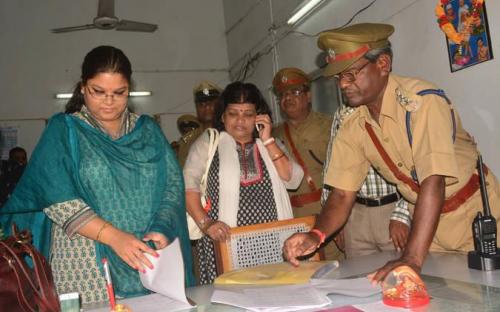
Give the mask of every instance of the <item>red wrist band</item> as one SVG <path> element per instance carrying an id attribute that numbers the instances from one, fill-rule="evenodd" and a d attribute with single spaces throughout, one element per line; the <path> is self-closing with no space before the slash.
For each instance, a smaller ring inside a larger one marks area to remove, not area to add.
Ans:
<path id="1" fill-rule="evenodd" d="M 320 241 L 320 245 L 325 242 L 326 234 L 322 232 L 318 229 L 313 229 L 309 232 L 315 234 L 319 237 Z"/>

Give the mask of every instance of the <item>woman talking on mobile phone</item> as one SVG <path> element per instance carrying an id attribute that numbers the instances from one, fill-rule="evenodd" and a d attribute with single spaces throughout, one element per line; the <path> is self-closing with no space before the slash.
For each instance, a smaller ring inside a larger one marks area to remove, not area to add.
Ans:
<path id="1" fill-rule="evenodd" d="M 211 161 L 208 161 L 209 135 L 206 131 L 191 147 L 184 169 L 184 174 L 186 189 L 186 203 L 188 212 L 205 235 L 198 242 L 197 246 L 199 257 L 197 265 L 200 272 L 200 284 L 211 284 L 217 275 L 213 242 L 227 239 L 230 227 L 249 225 L 293 218 L 291 206 L 286 189 L 294 189 L 298 187 L 303 176 L 302 168 L 289 157 L 283 145 L 271 138 L 272 123 L 271 112 L 261 93 L 256 86 L 250 83 L 235 82 L 228 85 L 221 95 L 215 110 L 215 128 L 221 133 L 217 149 Z M 210 205 L 203 207 L 200 192 L 201 179 L 208 165 L 208 170 L 206 194 Z"/>

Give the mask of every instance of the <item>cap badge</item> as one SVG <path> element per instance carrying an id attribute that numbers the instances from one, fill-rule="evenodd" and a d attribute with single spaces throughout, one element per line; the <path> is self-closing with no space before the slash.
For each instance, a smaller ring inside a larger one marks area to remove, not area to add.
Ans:
<path id="1" fill-rule="evenodd" d="M 281 79 L 282 83 L 286 84 L 288 81 L 287 75 L 286 77 L 284 74 L 284 77 L 283 75 Z"/>
<path id="2" fill-rule="evenodd" d="M 209 96 L 210 94 L 210 92 L 208 88 L 204 88 L 202 91 L 205 96 Z"/>
<path id="3" fill-rule="evenodd" d="M 328 48 L 328 51 L 327 62 L 331 62 L 335 61 L 336 55 L 335 51 L 334 50 L 330 48 L 329 50 Z"/>

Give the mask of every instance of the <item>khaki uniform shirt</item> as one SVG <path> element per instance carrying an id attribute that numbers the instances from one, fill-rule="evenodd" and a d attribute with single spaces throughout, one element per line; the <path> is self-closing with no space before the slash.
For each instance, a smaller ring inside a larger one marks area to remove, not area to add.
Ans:
<path id="1" fill-rule="evenodd" d="M 305 164 L 310 175 L 317 189 L 322 189 L 322 167 L 326 157 L 326 152 L 329 139 L 329 131 L 332 121 L 332 117 L 326 115 L 318 112 L 311 111 L 309 115 L 304 122 L 300 124 L 295 128 L 289 124 L 290 135 L 296 148 Z M 273 136 L 282 140 L 292 156 L 293 154 L 291 146 L 285 134 L 284 128 L 284 124 L 281 124 L 273 130 Z M 310 193 L 311 189 L 305 176 L 297 190 L 289 192 L 290 195 L 296 195 Z M 308 214 L 319 213 L 321 207 L 319 201 L 315 205 L 318 210 Z M 304 207 L 298 209 L 304 209 Z"/>
<path id="2" fill-rule="evenodd" d="M 189 132 L 184 135 L 178 140 L 178 144 L 177 157 L 181 168 L 183 168 L 189 152 L 189 150 L 194 141 L 203 133 L 205 129 L 199 128 L 198 128 Z"/>
<path id="3" fill-rule="evenodd" d="M 323 165 L 325 161 L 327 148 L 330 135 L 329 130 L 332 123 L 332 117 L 326 115 L 321 113 L 311 111 L 306 120 L 295 128 L 289 124 L 290 135 L 297 150 L 305 164 L 309 174 L 317 189 L 322 189 L 322 183 L 323 179 L 322 175 Z M 319 199 L 318 201 L 307 204 L 301 207 L 292 207 L 294 215 L 294 217 L 302 217 L 320 213 L 322 207 Z M 326 260 L 339 260 L 344 258 L 343 253 L 339 250 L 334 242 L 331 239 L 323 249 Z M 285 134 L 284 128 L 284 124 L 281 124 L 273 130 L 273 136 L 284 143 L 290 154 L 294 158 L 291 146 Z M 308 183 L 304 171 L 304 177 L 298 189 L 294 191 L 289 191 L 289 196 L 311 193 L 311 189 Z"/>
<path id="4" fill-rule="evenodd" d="M 418 79 L 402 77 L 391 74 L 384 95 L 379 119 L 379 123 L 372 119 L 367 107 L 363 105 L 345 121 L 338 134 L 333 147 L 333 158 L 328 169 L 325 182 L 337 188 L 350 191 L 357 191 L 363 182 L 370 164 L 388 181 L 397 185 L 399 191 L 409 202 L 416 203 L 417 195 L 410 187 L 396 178 L 381 157 L 365 128 L 365 122 L 369 123 L 389 156 L 401 172 L 411 178 L 411 170 L 415 168 L 419 182 L 432 175 L 445 175 L 445 197 L 448 198 L 464 186 L 475 171 L 477 155 L 476 145 L 471 137 L 463 128 L 457 112 L 453 111 L 456 122 L 456 139 L 453 143 L 452 106 L 441 97 L 436 95 L 428 95 L 420 96 L 415 93 L 425 89 L 437 89 L 434 85 Z M 411 147 L 407 136 L 405 118 L 406 111 L 411 111 L 411 130 L 413 142 Z"/>

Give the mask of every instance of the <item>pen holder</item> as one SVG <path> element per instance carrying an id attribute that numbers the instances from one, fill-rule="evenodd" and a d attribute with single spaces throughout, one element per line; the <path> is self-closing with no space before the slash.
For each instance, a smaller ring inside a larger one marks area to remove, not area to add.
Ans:
<path id="1" fill-rule="evenodd" d="M 79 293 L 75 292 L 73 293 L 69 293 L 61 294 L 59 295 L 59 299 L 61 307 L 61 312 L 80 312 L 80 302 Z"/>

